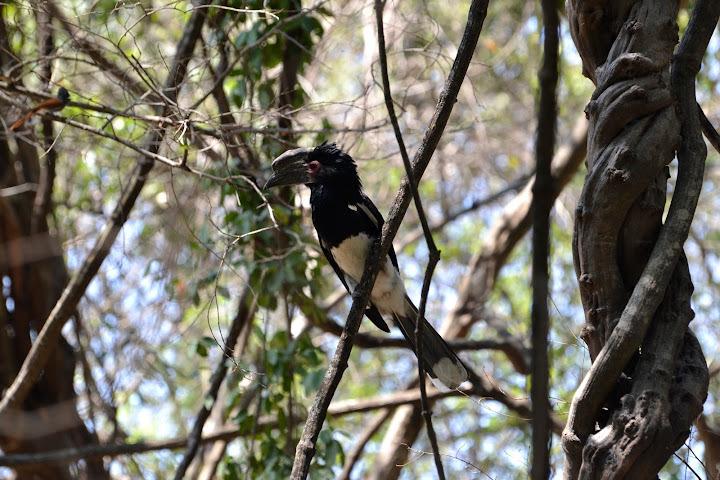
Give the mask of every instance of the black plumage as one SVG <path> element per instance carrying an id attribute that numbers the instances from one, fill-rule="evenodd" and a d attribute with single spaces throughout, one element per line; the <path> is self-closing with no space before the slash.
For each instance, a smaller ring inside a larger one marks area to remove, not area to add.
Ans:
<path id="1" fill-rule="evenodd" d="M 273 162 L 274 175 L 267 181 L 266 188 L 282 185 L 307 184 L 311 191 L 310 201 L 313 223 L 317 232 L 322 250 L 334 270 L 350 294 L 354 290 L 362 275 L 367 255 L 374 242 L 380 235 L 384 220 L 378 209 L 364 193 L 355 163 L 351 157 L 333 144 L 324 144 L 314 148 L 293 150 L 285 153 Z M 414 332 L 418 311 L 405 292 L 395 252 L 391 248 L 375 282 L 366 314 L 375 325 L 386 333 L 390 331 L 382 315 L 391 316 L 410 345 L 415 350 Z M 447 387 L 455 388 L 467 378 L 467 373 L 461 361 L 433 327 L 423 319 L 423 356 L 427 372 Z"/>

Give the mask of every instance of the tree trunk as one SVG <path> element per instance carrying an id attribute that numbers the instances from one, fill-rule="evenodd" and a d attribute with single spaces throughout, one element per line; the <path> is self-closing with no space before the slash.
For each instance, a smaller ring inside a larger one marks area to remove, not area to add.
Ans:
<path id="1" fill-rule="evenodd" d="M 587 345 L 594 365 L 576 394 L 562 441 L 566 452 L 565 478 L 653 478 L 675 451 L 684 443 L 708 393 L 708 371 L 700 346 L 687 327 L 694 315 L 689 303 L 693 287 L 681 245 L 687 234 L 669 248 L 655 247 L 661 232 L 669 164 L 678 155 L 681 170 L 690 157 L 704 159 L 705 151 L 697 142 L 697 132 L 690 130 L 691 122 L 697 121 L 697 113 L 682 103 L 681 81 L 676 71 L 683 62 L 671 63 L 677 40 L 678 2 L 654 1 L 621 1 L 608 4 L 579 0 L 569 0 L 567 10 L 572 35 L 583 61 L 583 73 L 597 85 L 586 111 L 590 124 L 585 185 L 577 207 L 573 246 L 576 271 L 586 318 L 581 337 Z M 646 269 L 652 253 L 662 266 L 662 275 Z M 680 179 L 674 194 L 678 199 L 693 196 L 682 189 Z M 696 41 L 705 51 L 707 40 L 689 37 L 682 42 Z M 692 178 L 694 189 L 702 180 L 702 170 Z M 645 293 L 657 288 L 660 294 L 655 300 Z M 689 226 L 694 206 L 684 212 Z M 601 398 L 590 399 L 590 392 L 603 392 Z M 665 274 L 670 281 L 666 289 L 662 282 Z M 606 373 L 613 367 L 618 375 Z M 671 215 L 666 221 L 672 227 Z"/>

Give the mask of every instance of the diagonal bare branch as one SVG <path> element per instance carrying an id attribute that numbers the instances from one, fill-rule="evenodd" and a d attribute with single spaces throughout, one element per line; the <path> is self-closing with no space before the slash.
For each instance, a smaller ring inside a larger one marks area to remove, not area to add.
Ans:
<path id="1" fill-rule="evenodd" d="M 412 198 L 406 178 L 402 183 L 399 192 L 383 227 L 381 242 L 378 248 L 373 248 L 368 256 L 362 278 L 355 291 L 353 304 L 335 353 L 310 412 L 298 446 L 291 476 L 292 480 L 304 480 L 308 474 L 311 459 L 315 452 L 315 446 L 332 397 L 346 368 L 354 337 L 357 333 L 371 290 L 380 267 L 389 249 Z M 443 133 L 471 60 L 487 11 L 487 0 L 474 0 L 470 7 L 465 31 L 454 62 L 437 106 L 413 163 L 413 178 L 417 180 L 421 178 Z"/>
<path id="2" fill-rule="evenodd" d="M 425 373 L 424 369 L 422 333 L 429 289 L 434 270 L 440 259 L 440 253 L 435 244 L 424 210 L 415 179 L 412 175 L 412 169 L 394 107 L 388 72 L 387 55 L 385 41 L 383 16 L 384 0 L 375 0 L 375 7 L 378 43 L 378 52 L 385 103 L 402 158 L 408 182 L 429 253 L 429 259 L 424 278 L 418 314 L 415 324 L 415 348 L 418 361 L 418 375 L 421 398 L 422 411 L 439 480 L 444 480 L 445 476 L 437 443 L 437 438 L 432 424 L 431 413 L 425 389 Z"/>

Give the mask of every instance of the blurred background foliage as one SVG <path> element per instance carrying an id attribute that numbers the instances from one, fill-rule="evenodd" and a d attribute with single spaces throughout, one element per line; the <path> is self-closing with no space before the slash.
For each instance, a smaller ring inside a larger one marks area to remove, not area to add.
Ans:
<path id="1" fill-rule="evenodd" d="M 63 332 L 79 359 L 74 381 L 80 415 L 102 441 L 151 441 L 187 435 L 221 353 L 225 335 L 242 299 L 251 305 L 253 327 L 244 332 L 206 433 L 229 426 L 244 432 L 215 453 L 205 448 L 195 465 L 196 476 L 209 464 L 224 479 L 287 479 L 303 417 L 314 397 L 338 338 L 307 319 L 312 309 L 341 323 L 351 304 L 318 249 L 309 218 L 306 189 L 260 192 L 272 159 L 287 148 L 335 141 L 356 159 L 366 191 L 385 214 L 404 174 L 378 83 L 377 43 L 372 1 L 331 1 L 280 28 L 259 44 L 255 43 L 298 7 L 292 0 L 228 1 L 225 9 L 207 9 L 209 18 L 179 96 L 178 109 L 187 121 L 166 125 L 161 154 L 175 161 L 183 159 L 200 174 L 157 164 L 116 244 L 79 305 L 83 328 L 68 322 Z M 491 227 L 533 171 L 541 32 L 539 3 L 508 0 L 491 2 L 480 42 L 445 134 L 419 187 L 432 225 L 496 193 L 507 192 L 463 214 L 435 231 L 442 257 L 430 293 L 427 316 L 436 326 L 454 305 L 471 257 L 487 242 Z M 56 20 L 53 86 L 66 86 L 75 102 L 99 108 L 67 107 L 62 115 L 140 146 L 147 131 L 163 121 L 153 117 L 153 105 L 131 88 L 134 81 L 146 91 L 161 85 L 193 4 L 186 2 L 61 1 L 65 16 L 128 76 L 124 82 L 88 61 Z M 427 127 L 462 36 L 469 2 L 389 1 L 384 13 L 391 84 L 406 144 L 413 153 Z M 50 229 L 60 239 L 71 274 L 80 266 L 116 203 L 138 158 L 133 150 L 117 141 L 58 123 L 57 161 Z M 527 420 L 488 399 L 456 397 L 437 402 L 432 411 L 448 478 L 524 478 L 528 473 L 530 436 Z M 590 362 L 585 348 L 577 336 L 583 319 L 571 257 L 572 220 L 584 173 L 583 167 L 560 195 L 552 215 L 551 304 L 551 406 L 561 419 Z M 687 247 L 695 288 L 696 330 L 713 373 L 705 413 L 710 423 L 720 424 L 717 408 L 720 316 L 718 197 L 713 194 L 718 178 L 718 154 L 710 151 L 705 189 Z M 357 399 L 394 393 L 414 378 L 415 358 L 406 348 L 365 349 L 355 348 L 335 400 Z M 530 249 L 527 235 L 507 258 L 485 310 L 528 347 L 530 312 Z M 563 23 L 559 91 L 558 143 L 566 142 L 594 88 L 582 75 L 580 60 Z M 42 90 L 34 2 L 2 3 L 9 43 L 22 61 L 21 83 L 31 89 Z M 320 438 L 312 479 L 336 478 L 348 452 L 375 412 L 330 417 Z M 414 210 L 409 211 L 395 242 L 410 296 L 418 300 L 427 254 Z M 481 375 L 489 375 L 511 398 L 529 397 L 528 379 L 497 350 L 464 351 L 460 356 Z M 107 460 L 113 478 L 169 478 L 182 452 L 164 450 Z M 714 36 L 698 82 L 698 99 L 712 122 L 719 117 L 720 38 Z M 691 438 L 660 478 L 691 478 L 686 462 L 701 473 L 702 444 Z M 422 434 L 400 479 L 434 478 L 427 440 Z M 387 429 L 386 423 L 370 438 L 351 478 L 366 478 Z M 282 103 L 281 84 L 290 50 L 298 76 L 291 102 Z M 471 339 L 496 338 L 498 331 L 482 321 L 472 326 Z M 559 438 L 553 440 L 554 475 L 559 479 L 562 459 Z M 226 98 L 233 119 L 223 112 L 220 97 Z M 103 105 L 125 113 L 117 116 L 102 111 Z M 368 321 L 360 331 L 379 334 Z M 275 425 L 259 422 L 272 416 Z"/>

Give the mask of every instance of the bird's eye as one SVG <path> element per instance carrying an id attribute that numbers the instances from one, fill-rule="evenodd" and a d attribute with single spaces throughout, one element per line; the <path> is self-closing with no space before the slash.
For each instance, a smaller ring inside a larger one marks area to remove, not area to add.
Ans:
<path id="1" fill-rule="evenodd" d="M 321 163 L 315 160 L 308 163 L 307 164 L 308 171 L 313 174 L 317 173 L 322 167 Z"/>

